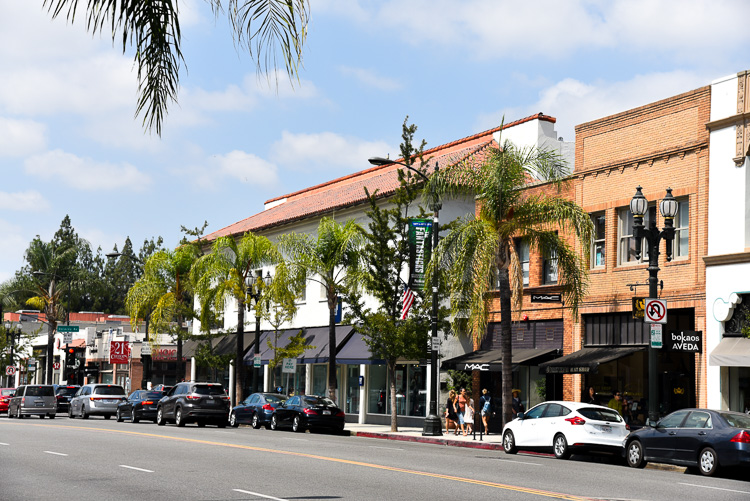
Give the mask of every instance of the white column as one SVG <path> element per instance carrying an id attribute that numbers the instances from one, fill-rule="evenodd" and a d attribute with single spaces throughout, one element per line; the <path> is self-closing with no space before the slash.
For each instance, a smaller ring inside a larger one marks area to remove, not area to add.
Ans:
<path id="1" fill-rule="evenodd" d="M 430 409 L 431 399 L 431 392 L 428 390 L 432 387 L 432 383 L 431 379 L 432 375 L 432 371 L 431 364 L 428 364 L 426 370 L 426 384 L 425 388 L 429 391 L 426 392 L 426 410 Z M 436 415 L 440 416 L 439 408 L 438 410 L 436 405 L 437 410 Z M 435 394 L 437 395 L 439 391 L 439 387 Z M 476 402 L 475 405 L 479 405 Z M 429 415 L 429 412 L 425 413 Z"/>
<path id="2" fill-rule="evenodd" d="M 306 374 L 305 381 L 305 394 L 309 394 L 308 395 L 312 393 L 312 377 L 313 365 L 311 364 L 307 364 L 307 367 L 305 373 Z"/>
<path id="3" fill-rule="evenodd" d="M 367 364 L 360 364 L 360 376 L 364 378 L 364 385 L 359 387 L 359 403 L 360 401 L 359 409 L 358 424 L 365 424 L 366 420 L 367 400 L 367 390 L 368 386 L 367 369 Z"/>
<path id="4" fill-rule="evenodd" d="M 229 389 L 230 403 L 231 401 L 233 406 L 237 404 L 235 397 L 236 390 L 235 385 L 235 374 L 233 361 L 230 361 L 229 366 Z"/>
<path id="5" fill-rule="evenodd" d="M 195 356 L 191 357 L 191 361 L 190 378 L 191 382 L 194 382 L 196 379 L 196 361 Z"/>
<path id="6" fill-rule="evenodd" d="M 271 365 L 267 364 L 263 366 L 263 372 L 264 376 L 263 381 L 264 381 L 263 385 L 265 393 L 266 392 L 271 392 L 272 390 L 270 387 L 270 366 Z"/>

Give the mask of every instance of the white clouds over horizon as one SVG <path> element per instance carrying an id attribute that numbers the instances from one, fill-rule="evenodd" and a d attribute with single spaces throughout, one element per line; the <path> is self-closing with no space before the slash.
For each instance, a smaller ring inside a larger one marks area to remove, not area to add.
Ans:
<path id="1" fill-rule="evenodd" d="M 129 189 L 135 191 L 144 191 L 151 183 L 151 177 L 126 162 L 117 165 L 107 162 L 97 162 L 90 158 L 80 157 L 58 149 L 27 158 L 24 164 L 25 173 L 34 177 L 41 182 L 45 181 L 65 185 L 72 188 L 84 191 Z"/>
<path id="2" fill-rule="evenodd" d="M 22 156 L 42 150 L 46 147 L 47 139 L 47 128 L 46 124 L 31 120 L 17 120 L 0 117 L 0 156 Z"/>
<path id="3" fill-rule="evenodd" d="M 366 86 L 385 91 L 395 91 L 400 89 L 403 87 L 400 82 L 392 78 L 381 76 L 371 69 L 357 68 L 345 66 L 341 66 L 339 69 L 343 75 L 352 77 Z"/>
<path id="4" fill-rule="evenodd" d="M 294 133 L 284 130 L 281 139 L 271 145 L 270 157 L 278 163 L 287 166 L 293 170 L 300 170 L 313 165 L 327 169 L 346 167 L 349 171 L 354 172 L 368 168 L 367 159 L 374 156 L 383 156 L 389 153 L 393 153 L 398 156 L 398 148 L 389 145 L 382 141 L 368 141 L 358 138 L 345 136 L 331 132 L 313 133 Z"/>

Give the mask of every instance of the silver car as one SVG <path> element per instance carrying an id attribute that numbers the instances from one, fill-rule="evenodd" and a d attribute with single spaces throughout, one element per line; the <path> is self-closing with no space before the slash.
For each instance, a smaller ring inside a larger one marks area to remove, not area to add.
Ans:
<path id="1" fill-rule="evenodd" d="M 70 402 L 68 413 L 68 418 L 80 417 L 86 419 L 92 415 L 101 415 L 106 419 L 108 419 L 116 414 L 119 403 L 127 398 L 125 391 L 121 386 L 110 384 L 87 384 L 80 388 Z"/>
<path id="2" fill-rule="evenodd" d="M 24 385 L 18 387 L 13 397 L 9 402 L 8 417 L 22 418 L 32 415 L 37 415 L 41 418 L 47 416 L 53 419 L 56 413 L 56 399 L 54 389 L 52 385 Z"/>

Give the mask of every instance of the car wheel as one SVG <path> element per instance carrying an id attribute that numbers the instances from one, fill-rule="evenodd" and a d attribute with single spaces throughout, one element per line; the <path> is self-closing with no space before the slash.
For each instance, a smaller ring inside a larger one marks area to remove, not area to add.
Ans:
<path id="1" fill-rule="evenodd" d="M 183 419 L 182 412 L 181 408 L 178 407 L 175 412 L 175 422 L 176 426 L 180 427 L 184 427 L 185 426 L 185 422 Z"/>
<path id="2" fill-rule="evenodd" d="M 503 436 L 503 447 L 504 451 L 508 454 L 516 454 L 517 452 L 514 435 L 512 431 L 507 430 Z"/>
<path id="3" fill-rule="evenodd" d="M 554 454 L 557 459 L 567 459 L 570 455 L 570 451 L 565 437 L 561 432 L 554 437 L 553 446 Z"/>
<path id="4" fill-rule="evenodd" d="M 231 427 L 238 427 L 239 423 L 237 421 L 236 416 L 234 412 L 233 411 L 230 415 L 229 419 L 229 423 Z"/>
<path id="5" fill-rule="evenodd" d="M 84 419 L 88 419 L 89 417 L 89 415 L 87 414 L 84 406 L 82 406 L 81 411 L 81 418 Z"/>
<path id="6" fill-rule="evenodd" d="M 118 423 L 123 421 L 123 418 L 120 410 L 119 408 L 116 412 L 116 420 Z"/>
<path id="7" fill-rule="evenodd" d="M 629 466 L 635 468 L 644 468 L 647 463 L 644 459 L 643 445 L 637 440 L 633 440 L 627 445 L 626 454 L 626 459 Z"/>
<path id="8" fill-rule="evenodd" d="M 293 432 L 297 432 L 301 431 L 301 425 L 299 416 L 295 416 L 293 420 L 292 427 Z"/>
<path id="9" fill-rule="evenodd" d="M 16 413 L 16 418 L 21 419 L 25 418 L 23 417 L 25 416 L 21 413 L 20 404 L 17 408 Z"/>
<path id="10" fill-rule="evenodd" d="M 270 426 L 271 430 L 276 430 L 278 429 L 278 425 L 276 416 L 274 413 L 271 418 L 271 421 Z"/>
<path id="11" fill-rule="evenodd" d="M 55 419 L 56 415 L 54 414 L 48 414 L 49 419 Z"/>
<path id="12" fill-rule="evenodd" d="M 252 427 L 255 429 L 259 429 L 261 425 L 260 426 L 260 422 L 259 417 L 257 413 L 253 413 L 252 420 Z"/>
<path id="13" fill-rule="evenodd" d="M 140 418 L 137 417 L 134 409 L 131 411 L 131 415 L 130 422 L 134 424 L 139 422 Z"/>
<path id="14" fill-rule="evenodd" d="M 157 412 L 156 423 L 159 426 L 164 426 L 165 422 L 163 416 L 163 412 L 161 408 L 158 408 Z"/>
<path id="15" fill-rule="evenodd" d="M 109 420 L 112 416 L 109 414 L 107 414 L 103 416 L 105 418 L 103 419 Z"/>
<path id="16" fill-rule="evenodd" d="M 68 418 L 73 419 L 74 417 L 72 406 L 68 408 Z"/>
<path id="17" fill-rule="evenodd" d="M 227 421 L 223 420 L 225 421 L 220 421 L 217 423 L 217 427 L 220 428 L 226 428 L 227 424 Z"/>
<path id="18" fill-rule="evenodd" d="M 715 450 L 709 447 L 707 447 L 700 451 L 699 458 L 699 470 L 702 475 L 707 476 L 711 476 L 715 474 L 719 467 L 717 454 L 716 454 Z"/>
<path id="19" fill-rule="evenodd" d="M 204 421 L 198 421 L 197 423 L 198 427 L 202 427 L 201 428 L 206 426 L 206 422 Z"/>
<path id="20" fill-rule="evenodd" d="M 39 415 L 40 420 L 41 419 L 43 419 L 46 417 L 44 416 L 46 415 L 43 414 Z"/>

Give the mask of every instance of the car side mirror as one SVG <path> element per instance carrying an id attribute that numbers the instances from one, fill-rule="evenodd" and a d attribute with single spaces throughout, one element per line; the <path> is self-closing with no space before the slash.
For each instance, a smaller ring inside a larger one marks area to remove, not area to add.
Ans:
<path id="1" fill-rule="evenodd" d="M 517 417 L 519 420 L 523 420 L 525 416 L 524 413 L 525 412 L 519 412 L 517 413 Z"/>

